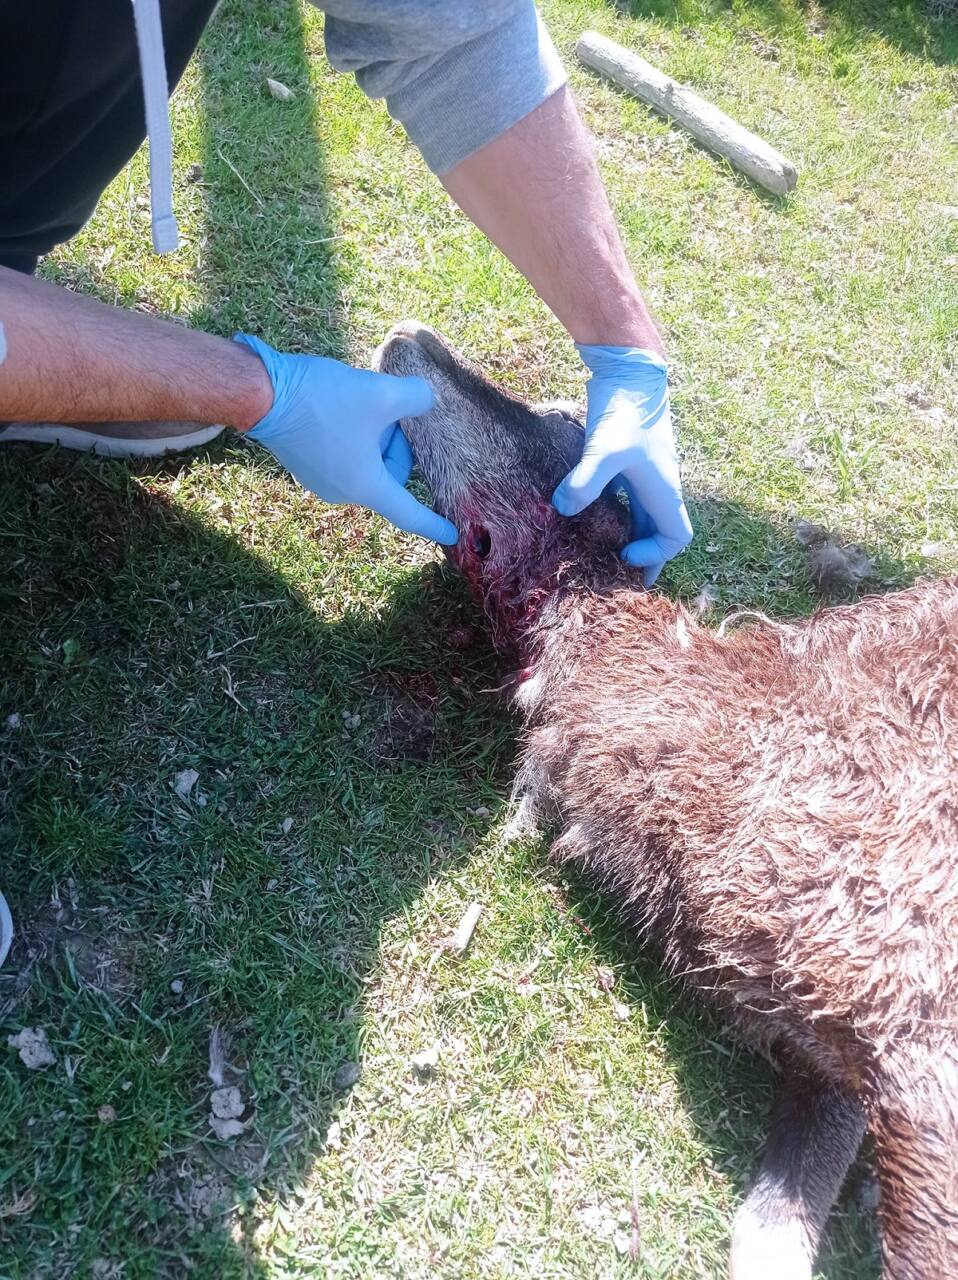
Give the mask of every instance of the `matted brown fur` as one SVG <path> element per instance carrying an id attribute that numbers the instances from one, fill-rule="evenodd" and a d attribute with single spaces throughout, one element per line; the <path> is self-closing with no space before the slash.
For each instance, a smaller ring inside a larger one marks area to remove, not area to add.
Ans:
<path id="1" fill-rule="evenodd" d="M 622 592 L 559 599 L 535 671 L 524 766 L 526 783 L 554 803 L 563 828 L 555 852 L 594 870 L 642 932 L 660 947 L 669 966 L 731 1013 L 748 1042 L 798 1061 L 864 1103 L 875 1133 L 889 1276 L 958 1276 L 958 1055 L 955 1035 L 958 983 L 958 583 L 946 580 L 821 614 L 802 627 L 746 630 L 720 640 L 662 597 Z"/>
<path id="2" fill-rule="evenodd" d="M 625 537 L 625 515 L 615 503 L 601 503 L 573 521 L 558 518 L 547 499 L 578 452 L 580 438 L 565 414 L 540 414 L 494 388 L 426 329 L 404 325 L 382 348 L 381 368 L 429 377 L 437 392 L 437 410 L 404 424 L 439 508 L 463 534 L 450 559 L 467 575 L 502 650 L 519 663 L 515 697 L 526 723 L 520 786 L 527 800 L 551 815 L 561 830 L 554 853 L 583 865 L 610 889 L 641 937 L 658 946 L 671 969 L 726 1010 L 748 1042 L 775 1057 L 784 1067 L 783 1095 L 763 1171 L 736 1232 L 735 1276 L 758 1276 L 769 1261 L 757 1236 L 795 1228 L 782 1275 L 808 1275 L 826 1213 L 861 1136 L 860 1106 L 874 1135 L 886 1275 L 894 1280 L 958 1278 L 958 642 L 958 581 L 939 581 L 821 613 L 797 624 L 749 626 L 718 636 L 661 594 L 644 592 L 615 554 Z"/>

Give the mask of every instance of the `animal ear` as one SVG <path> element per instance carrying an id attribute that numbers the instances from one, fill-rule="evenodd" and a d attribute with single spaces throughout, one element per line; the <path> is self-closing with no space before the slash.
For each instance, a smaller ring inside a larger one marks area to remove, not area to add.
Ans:
<path id="1" fill-rule="evenodd" d="M 584 412 L 582 407 L 571 401 L 549 401 L 536 404 L 532 407 L 536 413 L 544 419 L 557 418 L 570 423 L 580 430 L 584 430 Z"/>

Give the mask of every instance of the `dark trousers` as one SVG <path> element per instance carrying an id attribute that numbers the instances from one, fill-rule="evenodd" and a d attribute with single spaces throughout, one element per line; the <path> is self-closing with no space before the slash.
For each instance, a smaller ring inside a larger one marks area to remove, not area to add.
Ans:
<path id="1" fill-rule="evenodd" d="M 90 217 L 104 189 L 134 153 L 145 136 L 144 108 L 131 0 L 0 0 L 0 265 L 31 274 L 40 256 L 75 234 Z M 215 6 L 215 0 L 160 0 L 167 68 L 171 88 L 179 79 Z"/>

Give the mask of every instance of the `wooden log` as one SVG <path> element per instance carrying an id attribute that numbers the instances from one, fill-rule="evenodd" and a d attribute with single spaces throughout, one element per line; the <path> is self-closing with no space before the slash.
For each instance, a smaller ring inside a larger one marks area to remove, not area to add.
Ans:
<path id="1" fill-rule="evenodd" d="M 776 195 L 785 195 L 795 187 L 798 175 L 796 167 L 768 143 L 746 129 L 709 102 L 663 73 L 630 50 L 595 32 L 588 31 L 579 39 L 576 50 L 580 61 L 629 91 L 661 113 L 683 125 L 703 146 L 723 157 L 761 186 Z"/>

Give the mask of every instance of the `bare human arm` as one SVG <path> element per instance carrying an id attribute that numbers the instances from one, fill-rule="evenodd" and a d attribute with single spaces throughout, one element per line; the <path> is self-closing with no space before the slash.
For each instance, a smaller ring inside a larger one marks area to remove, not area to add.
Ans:
<path id="1" fill-rule="evenodd" d="M 460 207 L 526 277 L 577 343 L 643 348 L 663 355 L 663 344 L 646 307 L 626 256 L 593 154 L 591 142 L 568 89 L 563 87 L 511 128 L 441 177 L 446 189 Z"/>
<path id="2" fill-rule="evenodd" d="M 455 201 L 521 271 L 573 337 L 589 373 L 583 457 L 555 490 L 552 502 L 561 515 L 573 516 L 598 498 L 611 482 L 628 494 L 632 518 L 632 539 L 622 550 L 623 559 L 642 569 L 646 586 L 652 586 L 664 564 L 687 546 L 693 532 L 684 502 L 670 410 L 664 349 L 628 263 L 587 134 L 568 89 L 563 86 L 517 123 L 454 167 L 441 179 Z"/>
<path id="3" fill-rule="evenodd" d="M 435 400 L 431 389 L 421 378 L 399 378 L 350 367 L 332 359 L 278 353 L 254 337 L 230 341 L 78 296 L 67 290 L 0 268 L 0 420 L 71 422 L 176 420 L 228 425 L 254 436 L 306 487 L 331 502 L 360 502 L 408 531 L 448 544 L 456 542 L 457 532 L 450 523 L 417 501 L 405 487 L 413 457 L 396 420 L 426 411 Z"/>
<path id="4" fill-rule="evenodd" d="M 576 340 L 591 374 L 585 450 L 581 462 L 555 491 L 557 509 L 567 516 L 589 504 L 616 475 L 621 476 L 632 502 L 634 541 L 625 548 L 624 557 L 647 568 L 647 582 L 692 536 L 675 460 L 661 342 L 629 268 L 585 130 L 565 88 L 447 172 L 444 182 L 451 195 L 526 276 Z M 409 458 L 396 471 L 395 440 L 375 426 L 383 415 L 382 388 L 353 380 L 334 422 L 325 388 L 344 381 L 337 362 L 316 362 L 307 376 L 289 374 L 299 357 L 279 357 L 268 366 L 242 345 L 101 304 L 0 268 L 0 315 L 6 351 L 0 352 L 0 419 L 63 421 L 181 420 L 227 424 L 243 431 L 257 425 L 271 437 L 259 436 L 295 474 L 310 475 L 309 486 L 337 501 L 361 501 L 414 531 L 448 543 L 456 531 L 429 511 L 406 511 L 402 490 Z M 370 428 L 360 453 L 349 459 L 338 443 L 362 400 Z M 298 437 L 290 453 L 293 423 Z"/>
<path id="5" fill-rule="evenodd" d="M 103 304 L 0 267 L 0 321 L 5 327 L 7 355 L 0 367 L 0 418 L 57 421 L 181 420 L 227 424 L 245 431 L 271 408 L 271 388 L 261 362 L 233 342 Z M 442 181 L 456 202 L 524 274 L 577 342 L 642 347 L 662 354 L 662 344 L 628 265 L 587 135 L 568 91 L 564 87 L 529 115 L 454 168 Z"/>
<path id="6" fill-rule="evenodd" d="M 249 348 L 205 333 L 79 296 L 70 291 L 0 267 L 0 323 L 3 327 L 5 355 L 0 362 L 0 421 L 15 420 L 65 422 L 177 420 L 228 425 L 244 432 L 270 411 L 274 392 L 263 362 Z"/>

